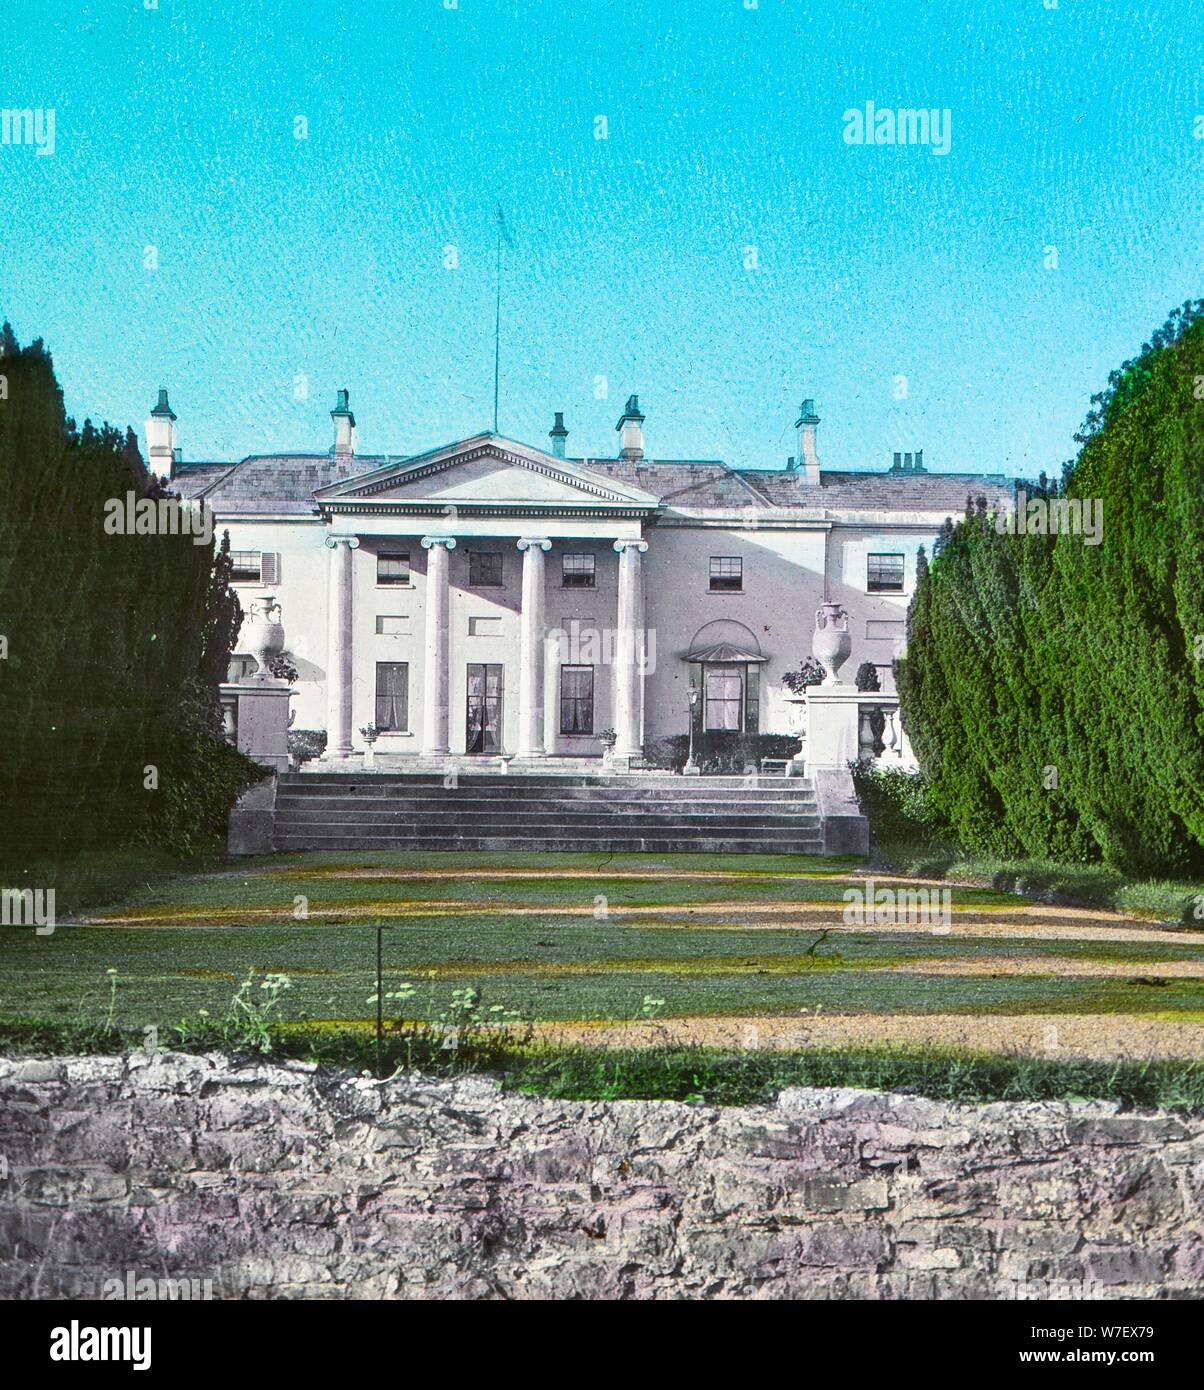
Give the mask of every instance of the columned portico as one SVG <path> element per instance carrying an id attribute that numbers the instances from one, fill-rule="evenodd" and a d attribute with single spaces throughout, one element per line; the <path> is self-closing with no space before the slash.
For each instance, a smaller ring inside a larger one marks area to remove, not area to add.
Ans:
<path id="1" fill-rule="evenodd" d="M 327 675 L 328 737 L 327 758 L 340 759 L 352 756 L 353 612 L 353 553 L 360 543 L 356 536 L 328 535 L 323 543 L 330 549 L 329 576 L 329 634 Z"/>
<path id="2" fill-rule="evenodd" d="M 643 675 L 644 666 L 642 633 L 643 617 L 642 556 L 649 547 L 642 539 L 618 539 L 612 544 L 619 557 L 615 673 L 616 757 L 628 759 L 642 754 L 641 738 Z"/>
<path id="3" fill-rule="evenodd" d="M 545 671 L 545 553 L 551 549 L 551 540 L 545 537 L 523 537 L 516 542 L 523 555 L 519 655 L 519 726 L 517 754 L 519 758 L 543 757 L 546 753 L 544 721 Z"/>
<path id="4" fill-rule="evenodd" d="M 641 754 L 643 674 L 641 656 L 643 530 L 657 521 L 661 503 L 653 493 L 511 440 L 485 434 L 410 460 L 388 462 L 332 483 L 315 494 L 327 527 L 355 530 L 345 545 L 332 537 L 328 721 L 330 756 L 345 758 L 365 750 L 357 728 L 376 726 L 372 758 L 429 771 L 451 757 L 473 757 L 478 767 L 549 769 L 563 762 L 601 759 L 604 732 L 617 729 L 615 756 L 626 763 Z M 357 545 L 355 606 L 352 611 L 350 549 Z"/>
<path id="5" fill-rule="evenodd" d="M 425 629 L 425 674 L 423 698 L 423 731 L 422 752 L 424 756 L 443 756 L 449 754 L 449 631 L 450 627 L 449 554 L 458 544 L 453 537 L 423 536 L 420 543 L 428 553 Z"/>

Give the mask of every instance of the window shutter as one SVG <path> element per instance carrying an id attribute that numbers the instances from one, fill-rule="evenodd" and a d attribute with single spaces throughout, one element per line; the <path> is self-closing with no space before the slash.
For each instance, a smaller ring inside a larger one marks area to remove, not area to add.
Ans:
<path id="1" fill-rule="evenodd" d="M 746 667 L 745 696 L 745 733 L 759 734 L 759 704 L 760 666 L 750 664 Z"/>
<path id="2" fill-rule="evenodd" d="M 276 552 L 262 552 L 261 559 L 261 582 L 268 585 L 277 585 L 280 581 L 280 555 Z"/>

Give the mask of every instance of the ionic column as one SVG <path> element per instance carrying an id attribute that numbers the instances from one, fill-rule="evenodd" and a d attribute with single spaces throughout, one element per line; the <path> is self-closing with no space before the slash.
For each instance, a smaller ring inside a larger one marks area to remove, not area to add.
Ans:
<path id="1" fill-rule="evenodd" d="M 614 698 L 616 742 L 615 757 L 628 758 L 642 754 L 640 725 L 641 721 L 643 668 L 639 644 L 641 635 L 643 604 L 641 555 L 649 549 L 646 541 L 622 539 L 614 541 L 614 549 L 619 553 L 619 569 L 615 658 L 615 687 Z"/>
<path id="2" fill-rule="evenodd" d="M 449 693 L 450 623 L 449 552 L 456 547 L 456 539 L 444 536 L 423 536 L 420 543 L 428 553 L 425 599 L 425 655 L 423 697 L 423 726 L 422 755 L 443 756 L 449 754 Z"/>
<path id="3" fill-rule="evenodd" d="M 339 759 L 351 757 L 353 712 L 352 697 L 353 673 L 353 551 L 360 546 L 356 536 L 326 536 L 324 543 L 330 550 L 328 606 L 327 719 L 327 758 Z"/>
<path id="4" fill-rule="evenodd" d="M 521 538 L 517 543 L 523 558 L 519 661 L 519 729 L 516 756 L 526 758 L 545 756 L 543 717 L 545 673 L 544 664 L 545 616 L 545 554 L 552 546 L 548 538 Z"/>

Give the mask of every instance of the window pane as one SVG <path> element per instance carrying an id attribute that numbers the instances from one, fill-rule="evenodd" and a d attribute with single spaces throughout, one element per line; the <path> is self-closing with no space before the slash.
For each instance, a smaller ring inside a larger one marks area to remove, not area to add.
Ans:
<path id="1" fill-rule="evenodd" d="M 867 590 L 871 592 L 902 592 L 904 585 L 904 556 L 900 554 L 891 554 L 868 554 L 867 559 Z"/>
<path id="2" fill-rule="evenodd" d="M 259 582 L 261 577 L 261 553 L 256 551 L 242 550 L 231 550 L 230 554 L 232 569 L 231 577 L 233 582 Z"/>
<path id="3" fill-rule="evenodd" d="M 742 586 L 742 557 L 711 557 L 710 562 L 710 590 L 740 590 Z"/>
<path id="4" fill-rule="evenodd" d="M 408 663 L 376 663 L 376 725 L 379 730 L 404 732 L 408 731 Z"/>
<path id="5" fill-rule="evenodd" d="M 565 554 L 562 558 L 562 583 L 564 587 L 595 587 L 595 557 L 591 554 Z"/>
<path id="6" fill-rule="evenodd" d="M 705 671 L 705 729 L 710 730 L 740 730 L 743 686 L 743 668 L 736 667 L 706 666 Z"/>
<path id="7" fill-rule="evenodd" d="M 561 666 L 561 709 L 560 730 L 561 734 L 589 734 L 593 732 L 594 715 L 593 710 L 594 670 L 592 666 Z"/>
<path id="8" fill-rule="evenodd" d="M 408 553 L 380 553 L 377 558 L 377 583 L 383 585 L 409 585 L 411 581 L 410 576 L 410 557 Z"/>
<path id="9" fill-rule="evenodd" d="M 485 552 L 471 551 L 469 555 L 469 584 L 476 587 L 497 587 L 502 585 L 502 552 Z"/>

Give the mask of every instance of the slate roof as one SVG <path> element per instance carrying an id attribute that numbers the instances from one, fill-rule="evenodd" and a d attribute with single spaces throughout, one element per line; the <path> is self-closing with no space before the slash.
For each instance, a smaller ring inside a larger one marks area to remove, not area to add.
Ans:
<path id="1" fill-rule="evenodd" d="M 669 509 L 729 511 L 752 507 L 809 508 L 842 511 L 892 510 L 941 513 L 957 517 L 964 511 L 967 496 L 985 496 L 993 508 L 1013 501 L 1015 481 L 998 474 L 857 472 L 821 470 L 821 488 L 806 484 L 802 471 L 733 469 L 719 460 L 638 460 L 582 458 L 565 460 L 614 482 L 625 483 L 657 496 Z M 203 498 L 219 513 L 313 515 L 316 511 L 313 492 L 339 481 L 333 454 L 256 455 L 234 463 L 203 462 L 180 464 L 171 484 L 184 498 Z M 384 456 L 355 455 L 353 477 L 399 460 Z"/>
<path id="2" fill-rule="evenodd" d="M 743 470 L 740 475 L 776 506 L 802 506 L 815 505 L 838 510 L 866 510 L 889 506 L 892 510 L 944 512 L 956 516 L 965 511 L 967 496 L 985 496 L 990 507 L 1013 503 L 1016 481 L 999 474 L 949 473 L 913 473 L 830 471 L 821 469 L 821 496 L 816 500 L 814 487 L 807 485 L 798 473 Z"/>
<path id="3" fill-rule="evenodd" d="M 234 464 L 186 464 L 179 468 L 170 484 L 185 498 L 204 498 L 217 513 L 314 514 L 317 510 L 313 497 L 315 491 L 339 480 L 333 455 L 254 455 Z M 383 456 L 358 455 L 355 459 L 355 472 L 366 472 L 387 462 Z"/>
<path id="4" fill-rule="evenodd" d="M 734 469 L 719 461 L 642 461 L 583 459 L 581 465 L 620 481 L 631 482 L 659 496 L 669 507 L 723 509 L 762 506 L 843 510 L 892 510 L 962 514 L 968 496 L 985 496 L 990 507 L 1013 501 L 1015 481 L 999 474 L 859 472 L 821 469 L 819 489 L 806 483 L 803 471 Z"/>

